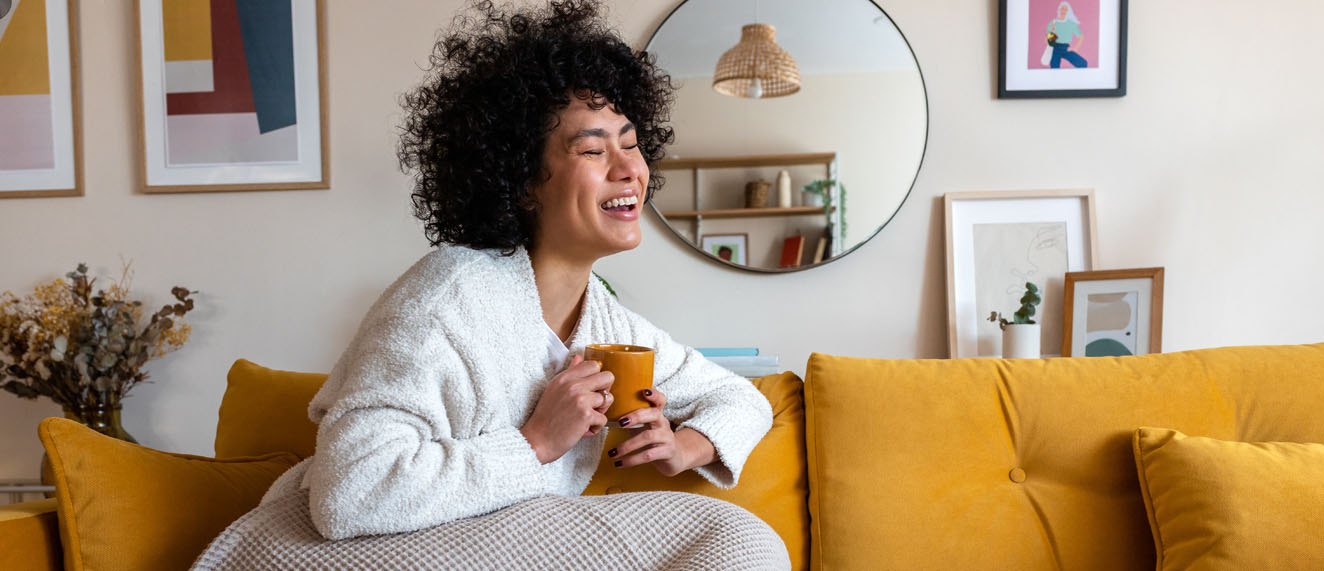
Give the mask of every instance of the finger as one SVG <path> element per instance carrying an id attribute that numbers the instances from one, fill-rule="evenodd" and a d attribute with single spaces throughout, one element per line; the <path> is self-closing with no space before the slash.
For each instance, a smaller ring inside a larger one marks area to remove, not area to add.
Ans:
<path id="1" fill-rule="evenodd" d="M 600 413 L 605 414 L 606 412 L 614 402 L 614 396 L 608 391 L 600 391 L 599 394 L 603 395 L 603 404 L 596 410 Z"/>
<path id="2" fill-rule="evenodd" d="M 601 431 L 607 422 L 606 416 L 595 411 L 591 414 L 590 425 L 588 431 L 590 435 L 594 435 Z"/>
<path id="3" fill-rule="evenodd" d="M 647 401 L 657 408 L 665 408 L 667 400 L 665 395 L 660 391 L 655 388 L 642 390 L 640 395 Z"/>
<path id="4" fill-rule="evenodd" d="M 609 371 L 601 371 L 584 376 L 583 378 L 576 382 L 576 390 L 581 390 L 585 392 L 593 392 L 605 390 L 609 390 L 614 381 L 614 375 Z"/>
<path id="5" fill-rule="evenodd" d="M 665 443 L 668 439 L 665 434 L 659 434 L 660 431 L 652 430 L 645 430 L 629 438 L 614 448 L 608 450 L 608 457 L 613 458 L 620 459 L 633 453 L 653 445 Z M 670 440 L 674 441 L 674 436 Z"/>
<path id="6" fill-rule="evenodd" d="M 620 469 L 628 468 L 651 462 L 665 461 L 673 457 L 675 453 L 675 449 L 674 445 L 662 444 L 658 444 L 632 455 L 624 457 L 613 464 Z"/>
<path id="7" fill-rule="evenodd" d="M 633 410 L 623 415 L 619 421 L 620 427 L 651 425 L 669 425 L 662 413 L 662 409 L 655 407 L 650 407 Z"/>

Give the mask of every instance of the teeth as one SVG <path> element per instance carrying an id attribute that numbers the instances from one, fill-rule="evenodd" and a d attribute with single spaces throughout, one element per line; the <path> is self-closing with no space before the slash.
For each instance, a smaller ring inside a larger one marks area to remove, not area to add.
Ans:
<path id="1" fill-rule="evenodd" d="M 600 206 L 604 209 L 609 209 L 621 206 L 638 204 L 638 198 L 634 196 L 627 196 L 629 197 L 617 198 L 605 202 Z"/>

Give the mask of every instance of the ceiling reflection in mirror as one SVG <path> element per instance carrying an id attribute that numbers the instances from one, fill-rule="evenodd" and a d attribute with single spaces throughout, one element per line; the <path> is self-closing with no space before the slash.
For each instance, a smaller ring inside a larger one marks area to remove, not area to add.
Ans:
<path id="1" fill-rule="evenodd" d="M 891 19 L 870 0 L 688 0 L 675 9 L 655 32 L 647 47 L 678 87 L 671 118 L 676 137 L 666 159 L 653 168 L 666 177 L 666 184 L 651 203 L 671 231 L 718 263 L 763 272 L 795 271 L 839 258 L 875 236 L 902 206 L 919 171 L 927 138 L 928 109 L 922 76 L 910 47 Z"/>

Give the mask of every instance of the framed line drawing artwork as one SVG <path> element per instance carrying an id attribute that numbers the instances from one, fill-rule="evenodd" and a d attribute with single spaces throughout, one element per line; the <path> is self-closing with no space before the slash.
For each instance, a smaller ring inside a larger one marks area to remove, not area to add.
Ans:
<path id="1" fill-rule="evenodd" d="M 1119 97 L 1126 94 L 1127 32 L 1128 0 L 999 0 L 998 98 Z"/>
<path id="2" fill-rule="evenodd" d="M 310 189 L 329 189 L 324 0 L 136 0 L 140 103 L 141 184 L 146 193 Z"/>
<path id="3" fill-rule="evenodd" d="M 748 233 L 732 233 L 730 234 L 706 234 L 702 236 L 701 247 L 703 251 L 721 260 L 738 265 L 747 265 Z"/>
<path id="4" fill-rule="evenodd" d="M 1036 319 L 1041 327 L 1041 355 L 1056 356 L 1062 344 L 1061 313 L 1065 273 L 1091 270 L 1098 259 L 1093 190 L 1040 190 L 1001 192 L 954 192 L 945 194 L 949 353 L 952 358 L 1000 356 L 1002 335 L 997 324 L 986 320 L 991 311 L 1009 314 L 1017 308 L 1027 282 L 1036 283 L 1042 299 Z"/>
<path id="5" fill-rule="evenodd" d="M 0 198 L 21 198 L 59 196 L 81 196 L 83 191 L 80 73 L 77 36 L 78 16 L 76 0 L 0 0 Z"/>
<path id="6" fill-rule="evenodd" d="M 1062 348 L 1062 356 L 1117 356 L 1140 355 L 1161 352 L 1164 267 L 1076 272 L 1067 273 L 1065 279 Z"/>

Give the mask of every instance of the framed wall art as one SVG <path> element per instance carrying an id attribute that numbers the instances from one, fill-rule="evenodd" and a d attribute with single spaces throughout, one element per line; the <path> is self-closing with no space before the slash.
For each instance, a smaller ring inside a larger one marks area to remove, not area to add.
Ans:
<path id="1" fill-rule="evenodd" d="M 141 175 L 145 192 L 317 189 L 329 188 L 324 7 L 322 0 L 137 0 L 142 160 Z"/>
<path id="2" fill-rule="evenodd" d="M 717 258 L 733 264 L 742 265 L 747 265 L 748 233 L 731 233 L 729 234 L 706 234 L 702 236 L 701 245 L 702 250 Z"/>
<path id="3" fill-rule="evenodd" d="M 1116 356 L 1139 355 L 1161 352 L 1164 268 L 1155 268 L 1070 272 L 1065 275 L 1062 356 Z"/>
<path id="4" fill-rule="evenodd" d="M 50 196 L 78 196 L 83 194 L 81 113 L 77 32 L 77 0 L 0 0 L 0 198 L 20 198 Z"/>
<path id="5" fill-rule="evenodd" d="M 998 98 L 1094 97 L 1126 95 L 1127 25 L 1128 0 L 999 0 L 999 43 Z"/>
<path id="6" fill-rule="evenodd" d="M 1056 355 L 1061 346 L 1062 301 L 1065 273 L 1092 270 L 1097 256 L 1093 190 L 1039 190 L 1002 192 L 958 192 L 945 194 L 949 353 L 952 358 L 1000 356 L 1002 335 L 997 324 L 986 319 L 994 310 L 1007 315 L 1015 311 L 1028 281 L 1038 286 L 1042 300 L 1035 319 L 1040 324 L 1042 355 Z"/>

